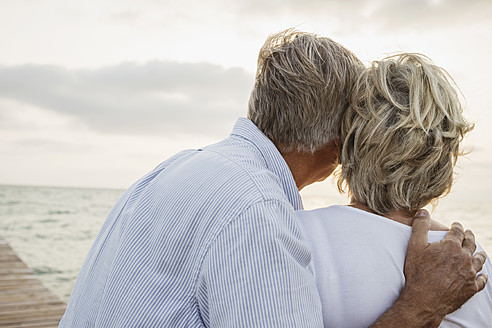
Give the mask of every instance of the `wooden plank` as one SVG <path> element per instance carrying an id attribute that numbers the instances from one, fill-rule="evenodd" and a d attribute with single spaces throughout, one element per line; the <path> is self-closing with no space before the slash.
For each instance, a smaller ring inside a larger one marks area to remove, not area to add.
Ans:
<path id="1" fill-rule="evenodd" d="M 0 268 L 0 278 L 6 275 L 16 274 L 20 274 L 33 273 L 31 269 L 27 268 L 19 268 L 12 267 L 8 268 Z"/>
<path id="2" fill-rule="evenodd" d="M 10 313 L 13 311 L 18 311 L 23 309 L 30 310 L 37 310 L 47 306 L 65 306 L 63 305 L 65 304 L 58 300 L 55 300 L 51 301 L 40 301 L 20 302 L 11 304 L 1 305 L 0 306 L 0 314 L 5 314 Z"/>
<path id="3" fill-rule="evenodd" d="M 2 268 L 2 270 L 11 270 L 19 268 L 24 268 L 24 269 L 28 268 L 26 264 L 22 262 L 12 262 L 8 263 L 3 263 L 1 266 L 0 264 L 0 268 Z"/>
<path id="4" fill-rule="evenodd" d="M 21 293 L 13 294 L 9 295 L 9 299 L 5 302 L 0 301 L 0 304 L 12 304 L 23 303 L 27 300 L 34 302 L 42 302 L 46 303 L 56 301 L 60 302 L 59 298 L 55 296 L 48 291 L 43 292 L 45 293 L 39 292 L 25 293 Z"/>
<path id="5" fill-rule="evenodd" d="M 57 327 L 60 320 L 65 310 L 66 306 L 60 299 L 44 286 L 40 280 L 36 277 L 32 271 L 15 253 L 8 243 L 0 237 L 0 327 L 8 327 L 12 328 L 17 327 L 30 328 Z"/>
<path id="6" fill-rule="evenodd" d="M 35 280 L 39 280 L 37 277 L 32 274 L 33 273 L 27 272 L 29 273 L 21 274 L 16 274 L 4 275 L 0 276 L 0 283 L 7 283 L 13 281 L 22 281 Z"/>

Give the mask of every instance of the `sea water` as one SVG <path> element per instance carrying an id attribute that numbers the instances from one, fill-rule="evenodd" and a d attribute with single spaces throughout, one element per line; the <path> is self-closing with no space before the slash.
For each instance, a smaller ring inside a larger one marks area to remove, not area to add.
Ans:
<path id="1" fill-rule="evenodd" d="M 0 186 L 0 235 L 9 242 L 15 251 L 43 282 L 64 301 L 68 301 L 75 280 L 86 255 L 99 230 L 111 209 L 124 191 L 120 190 L 44 187 L 12 186 Z M 487 199 L 491 196 L 468 198 L 466 192 L 450 195 L 441 201 L 432 215 L 445 224 L 458 220 L 475 232 L 477 239 L 484 248 L 492 253 L 492 221 L 489 216 L 492 211 L 492 203 Z M 309 188 L 301 193 L 305 208 L 310 209 L 336 204 L 347 204 L 347 199 L 338 195 L 333 185 L 325 184 L 318 188 Z"/>
<path id="2" fill-rule="evenodd" d="M 84 189 L 68 188 L 13 186 L 0 186 L 0 235 L 8 242 L 23 261 L 37 274 L 44 284 L 63 300 L 67 301 L 81 265 L 91 245 L 110 210 L 122 193 L 122 190 Z"/>

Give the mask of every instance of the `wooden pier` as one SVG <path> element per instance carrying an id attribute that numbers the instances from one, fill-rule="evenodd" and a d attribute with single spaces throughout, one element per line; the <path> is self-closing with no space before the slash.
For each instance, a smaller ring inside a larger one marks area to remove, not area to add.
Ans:
<path id="1" fill-rule="evenodd" d="M 8 243 L 0 237 L 0 327 L 19 327 L 26 328 L 57 327 L 60 320 L 65 310 L 66 305 L 55 295 L 43 285 L 41 281 L 36 277 L 32 271 L 14 252 Z"/>

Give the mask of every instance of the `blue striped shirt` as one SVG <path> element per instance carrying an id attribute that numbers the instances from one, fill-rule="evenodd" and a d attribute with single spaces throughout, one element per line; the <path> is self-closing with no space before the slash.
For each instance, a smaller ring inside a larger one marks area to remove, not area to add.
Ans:
<path id="1" fill-rule="evenodd" d="M 307 266 L 311 260 L 311 254 L 295 221 L 294 210 L 302 209 L 302 202 L 292 175 L 286 163 L 272 142 L 249 120 L 240 117 L 228 139 L 200 149 L 183 151 L 162 163 L 127 190 L 111 211 L 83 264 L 59 327 L 322 327 L 321 305 L 314 279 Z"/>

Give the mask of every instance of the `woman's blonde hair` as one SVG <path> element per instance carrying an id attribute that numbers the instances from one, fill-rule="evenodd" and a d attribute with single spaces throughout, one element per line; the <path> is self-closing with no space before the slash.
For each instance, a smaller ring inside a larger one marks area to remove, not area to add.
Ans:
<path id="1" fill-rule="evenodd" d="M 360 75 L 356 83 L 349 108 L 342 121 L 341 133 L 342 147 L 340 155 L 341 171 L 337 185 L 341 191 L 347 185 L 352 199 L 367 206 L 378 214 L 384 215 L 394 211 L 403 211 L 412 215 L 419 209 L 435 199 L 448 192 L 452 184 L 454 167 L 458 156 L 462 154 L 460 144 L 465 134 L 474 127 L 463 118 L 463 109 L 454 82 L 445 70 L 431 63 L 427 57 L 419 54 L 404 53 L 388 57 L 380 61 L 376 61 Z"/>
<path id="2" fill-rule="evenodd" d="M 349 103 L 351 89 L 364 66 L 354 54 L 339 44 L 328 38 L 309 33 L 288 29 L 268 37 L 259 54 L 255 84 L 249 100 L 248 116 L 265 135 L 274 142 L 281 151 L 293 151 L 312 152 L 339 138 L 340 121 Z"/>

